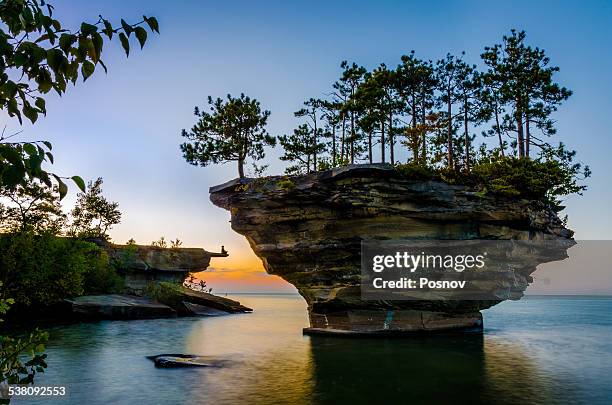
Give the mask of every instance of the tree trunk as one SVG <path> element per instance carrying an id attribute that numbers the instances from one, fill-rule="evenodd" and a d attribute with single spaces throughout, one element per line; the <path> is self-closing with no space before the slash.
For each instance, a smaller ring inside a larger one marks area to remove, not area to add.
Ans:
<path id="1" fill-rule="evenodd" d="M 355 140 L 356 142 L 355 133 L 355 123 L 354 110 L 352 109 L 351 112 L 351 160 L 351 164 L 354 164 L 355 154 Z M 355 97 L 356 83 L 353 83 L 351 89 L 351 102 L 354 102 Z M 354 108 L 354 104 L 350 107 Z"/>
<path id="2" fill-rule="evenodd" d="M 422 121 L 423 129 L 422 140 L 421 149 L 422 147 L 421 155 L 421 159 L 423 163 L 423 165 L 427 165 L 427 156 L 426 149 L 427 145 L 426 138 L 427 134 L 426 119 L 426 111 L 424 99 L 423 97 L 422 106 Z"/>
<path id="3" fill-rule="evenodd" d="M 500 148 L 502 158 L 503 157 L 505 156 L 503 143 L 500 124 L 499 119 L 499 114 L 497 101 L 495 101 L 495 111 L 496 129 L 498 137 Z"/>
<path id="4" fill-rule="evenodd" d="M 241 179 L 245 177 L 244 174 L 244 158 L 240 157 L 238 160 L 238 168 L 239 178 Z"/>
<path id="5" fill-rule="evenodd" d="M 448 167 L 452 169 L 454 167 L 453 156 L 453 151 L 452 128 L 452 111 L 451 94 L 450 89 L 447 94 L 448 96 L 447 110 L 448 114 L 448 123 L 447 146 L 447 163 Z"/>
<path id="6" fill-rule="evenodd" d="M 390 112 L 389 115 L 389 127 L 388 131 L 390 144 L 390 162 L 393 166 L 394 162 L 394 140 L 393 127 L 392 112 Z"/>
<path id="7" fill-rule="evenodd" d="M 316 116 L 313 120 L 314 124 L 313 139 L 313 166 L 313 171 L 317 171 L 317 147 L 318 141 L 317 136 L 317 125 Z"/>
<path id="8" fill-rule="evenodd" d="M 372 140 L 372 130 L 368 131 L 368 149 L 369 163 L 371 164 L 373 163 L 373 159 Z"/>
<path id="9" fill-rule="evenodd" d="M 412 144 L 416 144 L 415 140 L 417 136 L 416 127 L 417 129 L 417 118 L 416 105 L 416 101 L 414 93 L 412 93 L 411 113 L 412 117 L 412 135 L 411 135 L 413 139 L 411 139 Z M 414 164 L 418 164 L 419 157 L 418 156 L 418 145 L 412 147 L 413 157 Z"/>
<path id="10" fill-rule="evenodd" d="M 464 135 L 465 141 L 464 139 L 465 145 L 465 167 L 467 172 L 470 173 L 470 144 L 468 126 L 468 100 L 466 96 L 464 99 Z"/>
<path id="11" fill-rule="evenodd" d="M 332 128 L 332 167 L 336 167 L 336 128 L 335 123 Z"/>
<path id="12" fill-rule="evenodd" d="M 526 131 L 525 150 L 525 155 L 528 159 L 530 156 L 530 141 L 531 143 L 530 134 L 530 117 L 528 111 L 525 114 L 525 127 Z"/>
<path id="13" fill-rule="evenodd" d="M 382 120 L 381 121 L 381 162 L 384 163 L 385 163 L 385 123 L 384 119 Z"/>
<path id="14" fill-rule="evenodd" d="M 420 160 L 419 153 L 419 149 L 418 136 L 416 131 L 415 129 L 412 133 L 410 138 L 413 157 L 413 162 L 415 165 L 419 164 L 419 158 Z"/>
<path id="15" fill-rule="evenodd" d="M 311 171 L 311 155 L 312 157 L 311 148 L 310 137 L 308 137 L 307 140 L 307 163 L 307 173 L 310 173 Z"/>
<path id="16" fill-rule="evenodd" d="M 351 164 L 355 163 L 354 162 L 355 154 L 355 147 L 354 149 L 355 139 L 354 120 L 354 113 L 355 112 L 351 111 L 351 144 L 350 142 L 351 148 Z"/>
<path id="17" fill-rule="evenodd" d="M 520 101 L 517 100 L 517 107 L 515 117 L 517 124 L 517 131 L 518 135 L 517 138 L 518 148 L 518 152 L 519 158 L 523 158 L 525 156 L 524 139 L 523 115 L 520 105 Z"/>
<path id="18" fill-rule="evenodd" d="M 341 149 L 340 158 L 343 163 L 345 159 L 346 145 L 346 139 L 345 135 L 346 129 L 346 118 L 344 114 L 343 113 L 342 123 L 341 144 Z"/>

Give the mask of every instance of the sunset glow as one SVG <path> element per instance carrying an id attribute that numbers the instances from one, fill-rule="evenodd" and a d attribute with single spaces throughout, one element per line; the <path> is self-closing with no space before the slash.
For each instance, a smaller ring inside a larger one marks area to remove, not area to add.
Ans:
<path id="1" fill-rule="evenodd" d="M 197 277 L 206 281 L 208 287 L 211 287 L 215 293 L 234 292 L 273 293 L 295 293 L 296 289 L 281 278 L 277 276 L 267 274 L 260 259 L 249 249 L 245 249 L 233 252 L 230 252 L 230 256 L 226 258 L 213 258 L 209 267 L 206 271 L 195 274 Z"/>

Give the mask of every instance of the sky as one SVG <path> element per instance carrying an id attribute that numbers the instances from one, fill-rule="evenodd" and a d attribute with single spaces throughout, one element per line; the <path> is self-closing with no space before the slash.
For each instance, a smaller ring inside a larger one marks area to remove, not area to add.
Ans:
<path id="1" fill-rule="evenodd" d="M 608 211 L 612 200 L 610 184 L 612 138 L 611 134 L 612 54 L 612 2 L 603 1 L 498 1 L 430 1 L 426 2 L 374 1 L 222 1 L 54 1 L 56 16 L 68 26 L 77 27 L 82 20 L 95 21 L 99 14 L 112 21 L 138 22 L 143 14 L 158 17 L 161 35 L 149 34 L 149 41 L 141 52 L 135 43 L 127 60 L 118 44 L 107 44 L 102 55 L 109 72 L 98 71 L 85 83 L 79 83 L 62 97 L 50 96 L 47 102 L 48 115 L 33 126 L 9 122 L 8 130 L 23 130 L 21 140 L 47 139 L 53 143 L 56 162 L 52 170 L 65 175 L 78 174 L 88 180 L 103 176 L 105 196 L 120 203 L 123 219 L 110 233 L 117 244 L 132 238 L 145 245 L 162 236 L 181 239 L 185 245 L 218 251 L 223 244 L 231 257 L 214 259 L 205 278 L 216 291 L 291 292 L 293 288 L 275 277 L 268 276 L 243 237 L 230 230 L 229 213 L 209 203 L 208 188 L 236 177 L 236 166 L 228 164 L 203 168 L 187 165 L 179 151 L 181 129 L 194 125 L 193 106 L 204 106 L 207 96 L 246 93 L 272 112 L 268 129 L 273 136 L 289 132 L 298 124 L 293 114 L 305 99 L 324 96 L 340 73 L 339 62 L 349 59 L 372 69 L 382 62 L 395 67 L 402 55 L 414 50 L 420 58 L 436 60 L 448 53 L 466 52 L 466 60 L 477 64 L 483 47 L 497 43 L 512 28 L 527 30 L 528 43 L 545 49 L 554 64 L 561 68 L 556 80 L 575 92 L 556 114 L 558 138 L 579 152 L 579 159 L 589 164 L 594 172 L 584 197 L 567 197 L 565 211 L 578 239 L 611 239 L 612 218 Z M 284 164 L 278 160 L 280 150 L 267 152 L 268 174 L 282 173 Z M 602 287 L 594 282 L 574 291 L 586 293 Z M 65 205 L 75 202 L 74 188 Z"/>

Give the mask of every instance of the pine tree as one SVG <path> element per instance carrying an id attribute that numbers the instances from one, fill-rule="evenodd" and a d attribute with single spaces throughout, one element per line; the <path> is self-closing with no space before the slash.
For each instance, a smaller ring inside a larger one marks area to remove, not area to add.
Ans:
<path id="1" fill-rule="evenodd" d="M 332 101 L 323 101 L 322 105 L 323 113 L 321 116 L 325 123 L 324 137 L 330 140 L 331 162 L 331 167 L 336 167 L 341 160 L 338 156 L 337 130 L 341 123 L 341 119 L 342 115 L 341 110 L 342 107 L 340 103 Z"/>
<path id="2" fill-rule="evenodd" d="M 325 109 L 325 101 L 318 99 L 311 98 L 304 102 L 304 107 L 294 113 L 295 117 L 308 119 L 306 124 L 310 127 L 312 139 L 308 144 L 313 145 L 320 145 L 319 139 L 323 134 L 323 130 L 321 126 L 321 116 Z M 312 162 L 313 170 L 317 171 L 318 165 L 318 154 L 324 151 L 324 148 L 314 147 L 312 150 Z M 310 168 L 310 161 L 308 165 Z"/>
<path id="3" fill-rule="evenodd" d="M 239 97 L 235 98 L 228 94 L 226 100 L 219 98 L 214 100 L 209 95 L 208 102 L 210 112 L 203 111 L 196 107 L 194 113 L 198 117 L 198 121 L 189 132 L 183 130 L 181 135 L 190 141 L 183 143 L 180 147 L 187 162 L 194 165 L 206 166 L 212 163 L 223 163 L 235 160 L 238 164 L 238 173 L 240 178 L 244 178 L 244 164 L 246 159 L 261 160 L 265 155 L 264 146 L 275 146 L 275 138 L 269 135 L 266 129 L 267 122 L 270 112 L 266 110 L 262 111 L 260 104 L 256 99 L 251 99 L 243 94 Z"/>
<path id="4" fill-rule="evenodd" d="M 284 155 L 280 157 L 281 160 L 296 163 L 285 171 L 289 174 L 311 173 L 310 172 L 317 169 L 313 164 L 313 156 L 324 151 L 325 145 L 320 142 L 314 143 L 313 129 L 307 124 L 301 124 L 298 128 L 294 129 L 292 134 L 279 136 L 278 140 L 284 151 Z"/>
<path id="5" fill-rule="evenodd" d="M 543 141 L 535 136 L 532 131 L 532 124 L 545 135 L 549 136 L 555 133 L 553 122 L 551 116 L 561 103 L 571 96 L 571 91 L 553 82 L 553 76 L 560 68 L 550 65 L 550 60 L 540 48 L 533 48 L 525 44 L 526 35 L 524 31 L 511 30 L 510 35 L 503 37 L 502 44 L 497 44 L 491 47 L 486 47 L 481 56 L 485 64 L 489 67 L 488 78 L 499 90 L 501 103 L 510 105 L 511 113 L 504 115 L 503 124 L 507 131 L 517 133 L 518 157 L 529 157 L 531 145 L 548 147 Z"/>
<path id="6" fill-rule="evenodd" d="M 458 78 L 460 67 L 463 63 L 461 59 L 449 54 L 445 58 L 437 61 L 435 68 L 435 75 L 439 93 L 437 101 L 439 105 L 445 107 L 445 117 L 447 129 L 446 145 L 447 155 L 447 166 L 455 169 L 454 144 L 453 136 L 454 132 L 454 126 L 456 113 L 453 109 L 454 104 L 460 100 L 460 94 L 456 91 L 459 84 Z"/>
<path id="7" fill-rule="evenodd" d="M 358 137 L 356 123 L 358 119 L 358 112 L 359 114 L 358 104 L 355 99 L 355 95 L 360 85 L 364 82 L 367 71 L 364 67 L 360 67 L 355 63 L 350 64 L 346 61 L 342 61 L 341 66 L 343 70 L 341 78 L 334 84 L 334 88 L 338 97 L 344 101 L 344 106 L 343 110 L 350 120 L 350 135 L 348 139 L 345 139 L 345 152 L 352 165 L 355 161 L 358 150 L 356 144 L 359 140 Z M 343 124 L 343 135 L 345 130 Z"/>

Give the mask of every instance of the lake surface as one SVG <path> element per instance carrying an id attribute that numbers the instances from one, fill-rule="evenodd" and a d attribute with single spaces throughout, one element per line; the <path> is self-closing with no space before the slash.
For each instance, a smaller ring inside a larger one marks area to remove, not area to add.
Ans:
<path id="1" fill-rule="evenodd" d="M 300 296 L 231 295 L 253 309 L 254 313 L 212 318 L 186 318 L 132 321 L 109 321 L 52 328 L 48 347 L 49 369 L 36 380 L 39 385 L 67 385 L 68 398 L 51 403 L 92 404 L 209 404 L 243 403 L 253 404 L 306 403 L 352 404 L 357 403 L 446 403 L 461 404 L 496 403 L 505 404 L 528 403 L 612 403 L 612 298 L 528 297 L 516 302 L 505 302 L 484 312 L 485 332 L 483 336 L 430 337 L 393 339 L 357 339 L 302 336 L 301 330 L 308 322 L 305 303 Z M 220 368 L 158 369 L 145 356 L 161 353 L 188 353 L 215 356 L 225 361 Z"/>

